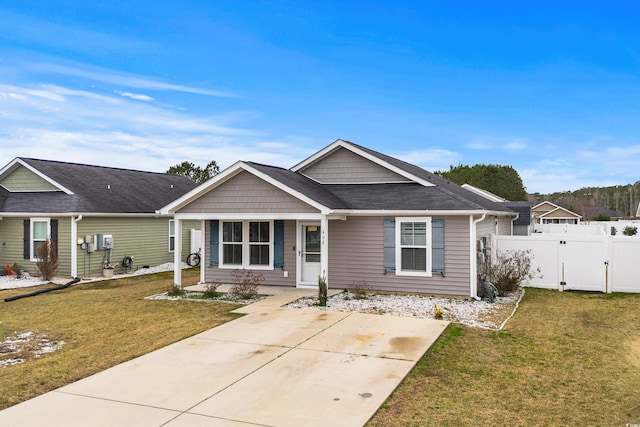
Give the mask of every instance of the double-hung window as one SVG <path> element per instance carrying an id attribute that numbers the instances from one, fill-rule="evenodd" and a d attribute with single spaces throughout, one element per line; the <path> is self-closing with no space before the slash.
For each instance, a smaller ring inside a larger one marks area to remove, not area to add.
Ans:
<path id="1" fill-rule="evenodd" d="M 49 218 L 31 218 L 31 233 L 30 231 L 31 240 L 30 249 L 31 247 L 31 253 L 30 257 L 31 261 L 38 261 L 37 253 L 38 247 L 46 241 L 51 234 L 50 222 Z"/>
<path id="2" fill-rule="evenodd" d="M 418 218 L 397 218 L 395 223 L 396 229 L 396 243 L 395 247 L 396 253 L 396 275 L 403 275 L 426 276 L 432 276 L 432 252 L 431 217 L 420 217 Z"/>
<path id="3" fill-rule="evenodd" d="M 222 260 L 220 267 L 235 268 L 273 269 L 273 221 L 244 221 L 222 221 L 220 245 L 221 245 Z"/>

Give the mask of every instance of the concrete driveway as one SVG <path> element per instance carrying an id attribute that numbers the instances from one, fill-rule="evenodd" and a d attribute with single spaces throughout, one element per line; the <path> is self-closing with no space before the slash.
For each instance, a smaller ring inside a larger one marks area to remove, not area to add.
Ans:
<path id="1" fill-rule="evenodd" d="M 361 426 L 365 424 L 447 326 L 448 322 L 413 318 L 281 308 L 284 304 L 299 297 L 294 292 L 275 296 L 238 310 L 248 315 L 4 410 L 0 412 L 0 425 L 15 426 L 237 426 Z"/>

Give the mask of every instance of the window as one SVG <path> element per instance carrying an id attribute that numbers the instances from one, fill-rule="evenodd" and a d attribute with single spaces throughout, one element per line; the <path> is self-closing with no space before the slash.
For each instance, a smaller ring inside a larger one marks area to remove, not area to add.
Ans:
<path id="1" fill-rule="evenodd" d="M 37 250 L 40 245 L 46 241 L 51 234 L 50 222 L 49 218 L 35 218 L 31 220 L 31 233 L 30 231 L 31 241 L 30 246 L 31 250 L 30 259 L 33 261 L 37 261 Z"/>
<path id="2" fill-rule="evenodd" d="M 431 217 L 423 218 L 397 218 L 395 223 L 396 229 L 396 274 L 401 275 L 432 276 L 432 255 L 431 248 L 432 244 L 431 229 Z"/>
<path id="3" fill-rule="evenodd" d="M 170 220 L 169 223 L 169 252 L 174 252 L 175 248 L 175 220 Z"/>
<path id="4" fill-rule="evenodd" d="M 222 257 L 221 267 L 270 269 L 273 268 L 273 223 L 269 221 L 222 221 L 221 249 Z"/>

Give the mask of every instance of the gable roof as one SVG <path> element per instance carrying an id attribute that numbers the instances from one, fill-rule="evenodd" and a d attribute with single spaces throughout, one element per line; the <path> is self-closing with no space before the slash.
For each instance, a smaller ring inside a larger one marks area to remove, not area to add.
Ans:
<path id="1" fill-rule="evenodd" d="M 20 167 L 24 167 L 56 187 L 60 191 L 27 191 L 13 192 L 3 188 L 0 194 L 0 214 L 40 213 L 75 214 L 155 214 L 156 210 L 194 188 L 197 184 L 184 176 L 63 162 L 26 158 L 17 158 L 0 171 L 0 180 Z"/>
<path id="2" fill-rule="evenodd" d="M 162 213 L 173 213 L 181 209 L 242 171 L 251 173 L 284 191 L 317 208 L 325 214 L 332 213 L 342 214 L 359 212 L 366 214 L 383 211 L 388 212 L 413 211 L 444 211 L 453 213 L 486 212 L 516 216 L 514 212 L 502 204 L 493 202 L 419 167 L 358 145 L 342 140 L 338 140 L 291 168 L 287 169 L 251 162 L 238 162 L 187 194 L 161 209 Z M 305 175 L 304 170 L 341 148 L 349 150 L 410 180 L 404 183 L 323 184 Z"/>
<path id="3" fill-rule="evenodd" d="M 532 208 L 534 215 L 538 217 L 542 217 L 554 215 L 554 216 L 561 212 L 566 213 L 568 218 L 582 218 L 582 216 L 565 208 L 548 201 L 544 201 L 536 205 Z"/>

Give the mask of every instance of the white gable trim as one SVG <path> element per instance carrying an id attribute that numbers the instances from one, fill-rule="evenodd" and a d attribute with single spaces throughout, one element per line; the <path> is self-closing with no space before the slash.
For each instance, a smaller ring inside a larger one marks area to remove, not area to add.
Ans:
<path id="1" fill-rule="evenodd" d="M 328 146 L 291 168 L 292 171 L 297 172 L 318 161 L 326 156 L 338 148 L 344 148 L 393 172 L 410 180 L 425 186 L 435 186 L 435 184 L 414 175 L 383 160 L 378 157 L 360 149 L 352 144 L 344 140 L 338 139 Z"/>
<path id="2" fill-rule="evenodd" d="M 179 210 L 240 173 L 246 171 L 292 196 L 317 209 L 324 214 L 328 214 L 331 210 L 327 207 L 299 192 L 274 179 L 268 175 L 261 172 L 244 162 L 239 161 L 207 181 L 168 205 L 160 209 L 157 213 L 166 214 L 173 214 Z"/>
<path id="3" fill-rule="evenodd" d="M 28 170 L 65 193 L 69 195 L 73 195 L 73 192 L 41 172 L 21 159 L 22 158 L 16 158 L 5 166 L 0 172 L 0 179 L 7 175 L 11 172 L 15 170 L 18 166 L 22 166 Z"/>
<path id="4" fill-rule="evenodd" d="M 474 186 L 466 183 L 461 186 L 461 187 L 494 202 L 503 202 L 507 201 L 506 199 L 496 195 L 488 191 Z"/>
<path id="5" fill-rule="evenodd" d="M 555 217 L 558 218 L 581 218 L 583 217 L 571 211 L 561 207 L 557 207 L 557 208 L 539 215 L 539 218 L 542 218 L 552 214 L 553 213 L 560 211 L 568 214 L 568 216 L 566 217 Z"/>

